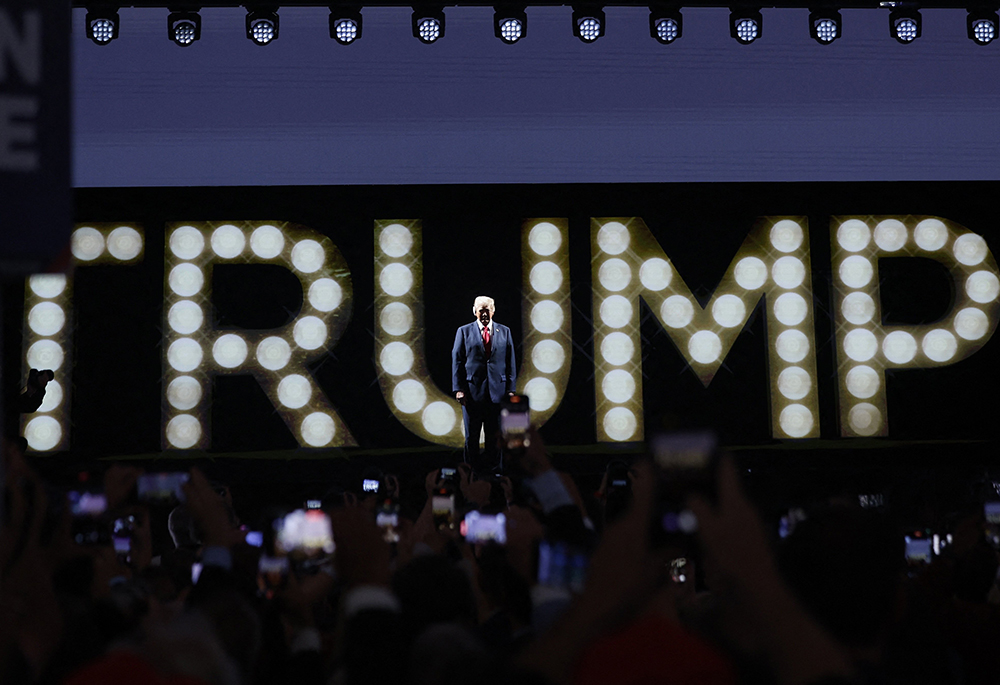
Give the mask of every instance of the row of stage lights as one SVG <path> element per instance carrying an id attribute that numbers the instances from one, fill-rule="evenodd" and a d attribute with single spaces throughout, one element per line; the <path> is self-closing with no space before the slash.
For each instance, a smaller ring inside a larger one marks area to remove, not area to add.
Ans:
<path id="1" fill-rule="evenodd" d="M 895 2 L 882 2 L 883 6 L 892 8 L 889 19 L 890 35 L 904 45 L 921 36 L 921 14 L 915 7 Z M 277 7 L 264 8 L 249 8 L 245 21 L 247 37 L 258 45 L 266 45 L 279 37 L 279 19 Z M 516 43 L 526 35 L 527 20 L 524 6 L 496 6 L 494 16 L 494 31 L 497 38 L 508 44 Z M 586 43 L 592 43 L 605 34 L 605 13 L 600 5 L 578 5 L 573 7 L 572 24 L 574 35 Z M 347 46 L 362 37 L 362 19 L 360 7 L 348 9 L 332 8 L 329 20 L 330 37 Z M 672 43 L 682 35 L 682 16 L 679 9 L 654 7 L 650 12 L 649 23 L 651 37 L 663 44 Z M 442 8 L 428 9 L 414 8 L 411 19 L 413 36 L 425 43 L 434 43 L 445 35 L 445 16 Z M 90 9 L 86 19 L 88 38 L 100 45 L 106 45 L 119 36 L 119 17 L 116 9 Z M 200 38 L 201 18 L 197 11 L 173 11 L 168 15 L 168 37 L 179 46 L 189 46 Z M 759 8 L 732 9 L 730 16 L 730 35 L 741 44 L 751 44 L 762 35 L 762 16 Z M 967 22 L 968 37 L 979 45 L 988 45 L 998 36 L 998 13 L 992 8 L 968 9 Z M 813 10 L 809 17 L 810 36 L 821 44 L 832 44 L 842 33 L 841 13 L 835 8 Z"/>

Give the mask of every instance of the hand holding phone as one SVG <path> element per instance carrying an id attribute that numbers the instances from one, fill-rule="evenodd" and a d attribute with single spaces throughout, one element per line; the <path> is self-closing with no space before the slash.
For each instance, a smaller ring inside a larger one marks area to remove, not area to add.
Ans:
<path id="1" fill-rule="evenodd" d="M 441 488 L 432 495 L 432 512 L 434 525 L 439 530 L 447 529 L 452 530 L 455 528 L 455 497 L 454 492 L 446 488 Z"/>
<path id="2" fill-rule="evenodd" d="M 276 557 L 262 555 L 259 560 L 258 567 L 257 585 L 259 594 L 268 599 L 273 599 L 276 592 L 287 586 L 289 570 L 289 562 L 287 557 L 280 556 Z"/>
<path id="3" fill-rule="evenodd" d="M 525 395 L 512 394 L 501 399 L 501 405 L 499 425 L 504 445 L 504 450 L 513 455 L 523 454 L 530 443 L 528 436 L 528 431 L 530 427 L 530 417 L 529 398 Z"/>
<path id="4" fill-rule="evenodd" d="M 386 500 L 376 511 L 376 524 L 383 532 L 383 540 L 390 544 L 399 542 L 400 537 L 398 531 L 399 519 L 398 515 L 399 511 L 399 505 L 391 500 Z"/>
<path id="5" fill-rule="evenodd" d="M 698 530 L 698 518 L 687 505 L 688 498 L 693 494 L 713 502 L 716 498 L 715 474 L 719 458 L 717 439 L 710 431 L 659 435 L 649 442 L 654 463 L 658 468 L 659 476 L 658 485 L 659 489 L 658 500 L 651 529 L 655 543 L 664 544 L 673 536 L 691 536 Z"/>
<path id="6" fill-rule="evenodd" d="M 494 515 L 482 514 L 477 511 L 472 511 L 466 515 L 460 527 L 460 532 L 469 544 L 477 544 L 494 543 L 500 545 L 505 545 L 507 540 L 506 531 L 506 516 L 502 513 Z"/>
<path id="7" fill-rule="evenodd" d="M 299 509 L 274 522 L 276 534 L 276 550 L 301 559 L 319 559 L 333 554 L 335 547 L 331 522 L 329 516 L 320 509 Z"/>
<path id="8" fill-rule="evenodd" d="M 111 523 L 105 515 L 107 508 L 107 500 L 103 492 L 71 490 L 67 494 L 70 511 L 72 515 L 71 536 L 76 543 L 82 545 L 106 545 L 112 543 L 112 530 Z"/>

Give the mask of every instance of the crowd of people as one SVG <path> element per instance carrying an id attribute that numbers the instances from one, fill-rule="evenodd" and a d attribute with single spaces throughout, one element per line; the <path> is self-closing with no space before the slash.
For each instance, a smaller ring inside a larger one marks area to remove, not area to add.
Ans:
<path id="1" fill-rule="evenodd" d="M 42 480 L 19 439 L 6 442 L 3 524 L 0 538 L 0 683 L 227 685 L 411 683 L 415 684 L 628 683 L 830 685 L 860 683 L 1000 684 L 1000 592 L 997 587 L 998 556 L 980 508 L 957 520 L 935 553 L 907 565 L 902 534 L 885 513 L 845 501 L 816 502 L 779 535 L 749 501 L 732 457 L 718 459 L 711 491 L 672 487 L 652 459 L 612 463 L 597 493 L 584 492 L 572 475 L 554 469 L 538 431 L 530 430 L 524 453 L 508 458 L 505 474 L 477 474 L 463 464 L 414 477 L 372 472 L 355 488 L 301 504 L 302 511 L 246 509 L 237 492 L 193 469 L 171 480 L 172 496 L 148 498 L 141 469 L 119 463 L 74 485 L 72 496 Z M 696 525 L 667 526 L 669 506 L 695 518 Z M 88 512 L 86 498 L 96 498 L 100 505 Z"/>

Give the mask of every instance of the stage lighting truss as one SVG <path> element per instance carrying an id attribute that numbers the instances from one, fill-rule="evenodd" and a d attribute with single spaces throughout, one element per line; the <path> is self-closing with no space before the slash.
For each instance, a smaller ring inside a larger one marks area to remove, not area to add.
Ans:
<path id="1" fill-rule="evenodd" d="M 495 36 L 505 43 L 510 44 L 516 43 L 526 35 L 526 14 L 524 6 L 511 7 L 507 6 L 496 6 L 494 16 L 494 28 Z"/>
<path id="2" fill-rule="evenodd" d="M 432 8 L 422 7 L 415 7 L 411 19 L 413 35 L 425 44 L 432 44 L 445 35 L 445 17 L 442 6 Z"/>
<path id="3" fill-rule="evenodd" d="M 829 45 L 841 36 L 842 26 L 842 20 L 840 12 L 834 9 L 828 9 L 824 10 L 815 10 L 810 13 L 809 21 L 810 31 L 810 36 L 819 43 L 825 45 Z"/>
<path id="4" fill-rule="evenodd" d="M 605 34 L 605 14 L 601 6 L 591 5 L 574 6 L 572 18 L 574 35 L 586 43 L 592 43 Z"/>
<path id="5" fill-rule="evenodd" d="M 967 29 L 969 38 L 979 45 L 988 45 L 997 37 L 1000 20 L 998 20 L 998 14 L 995 9 L 982 8 L 978 9 L 969 10 L 967 17 Z"/>
<path id="6" fill-rule="evenodd" d="M 762 16 L 760 10 L 755 8 L 740 8 L 731 10 L 730 19 L 731 36 L 740 43 L 746 45 L 752 43 L 762 35 Z"/>
<path id="7" fill-rule="evenodd" d="M 682 16 L 679 10 L 675 8 L 663 8 L 653 7 L 650 12 L 650 36 L 662 44 L 669 44 L 673 42 L 682 35 Z"/>
<path id="8" fill-rule="evenodd" d="M 915 7 L 898 6 L 890 13 L 889 26 L 891 35 L 899 42 L 903 44 L 909 44 L 921 36 L 921 16 L 919 12 Z"/>
<path id="9" fill-rule="evenodd" d="M 129 7 L 159 7 L 168 9 L 168 37 L 180 47 L 189 46 L 201 38 L 200 0 L 174 0 L 161 4 L 153 0 L 140 0 Z M 917 4 L 909 0 L 880 0 L 876 3 L 847 3 L 850 8 L 877 7 L 890 9 L 889 22 L 890 35 L 899 43 L 909 44 L 921 36 L 922 18 Z M 361 4 L 340 4 L 336 1 L 292 0 L 291 7 L 326 6 L 330 7 L 329 26 L 331 38 L 344 45 L 351 44 L 362 36 Z M 103 0 L 72 0 L 73 7 L 86 8 L 86 36 L 98 45 L 107 45 L 119 36 L 119 5 Z M 809 35 L 820 44 L 829 45 L 842 36 L 841 4 L 831 5 L 839 0 L 817 0 L 813 6 L 784 3 L 769 5 L 785 9 L 809 7 Z M 990 45 L 1000 34 L 999 0 L 975 0 L 975 4 L 966 5 L 968 38 L 979 45 Z M 259 45 L 266 45 L 279 37 L 278 5 L 272 0 L 255 0 L 246 5 L 246 36 Z M 516 43 L 527 34 L 526 3 L 522 0 L 502 0 L 494 8 L 494 34 L 506 44 Z M 651 2 L 649 20 L 650 36 L 662 44 L 670 44 L 682 36 L 682 17 L 677 0 Z M 606 34 L 605 5 L 591 0 L 572 5 L 572 34 L 585 43 L 592 43 Z M 420 3 L 412 6 L 412 32 L 422 43 L 433 43 L 445 35 L 444 5 Z M 761 6 L 740 3 L 730 5 L 730 31 L 733 38 L 746 46 L 762 36 Z M 956 0 L 920 5 L 935 8 L 959 9 L 964 6 Z M 692 6 L 701 8 L 724 7 L 710 2 L 695 2 Z M 400 6 L 393 2 L 376 2 L 377 7 Z M 456 7 L 482 6 L 477 3 L 456 3 Z M 611 5 L 627 7 L 636 6 L 627 1 Z M 223 2 L 211 6 L 228 6 Z"/>
<path id="10" fill-rule="evenodd" d="M 184 47 L 189 46 L 200 39 L 201 25 L 201 18 L 197 10 L 182 11 L 174 10 L 168 16 L 168 37 L 179 46 Z"/>
<path id="11" fill-rule="evenodd" d="M 258 45 L 266 45 L 279 37 L 279 19 L 276 6 L 267 7 L 249 8 L 246 17 L 246 32 L 248 38 Z"/>
<path id="12" fill-rule="evenodd" d="M 360 7 L 332 7 L 329 19 L 330 37 L 343 45 L 349 45 L 362 37 L 362 19 Z"/>
<path id="13" fill-rule="evenodd" d="M 106 45 L 119 36 L 119 16 L 115 7 L 96 7 L 89 8 L 86 17 L 86 25 L 87 37 L 98 45 Z"/>

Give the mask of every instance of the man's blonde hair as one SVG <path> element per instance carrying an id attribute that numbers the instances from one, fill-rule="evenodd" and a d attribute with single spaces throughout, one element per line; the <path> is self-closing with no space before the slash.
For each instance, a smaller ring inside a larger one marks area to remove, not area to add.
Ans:
<path id="1" fill-rule="evenodd" d="M 491 311 L 495 311 L 495 306 L 493 298 L 486 296 L 480 295 L 475 298 L 473 309 L 477 312 L 482 304 L 486 304 Z"/>

